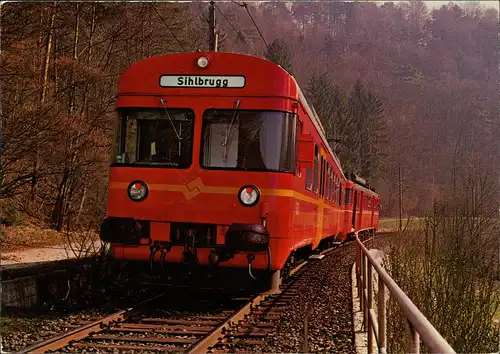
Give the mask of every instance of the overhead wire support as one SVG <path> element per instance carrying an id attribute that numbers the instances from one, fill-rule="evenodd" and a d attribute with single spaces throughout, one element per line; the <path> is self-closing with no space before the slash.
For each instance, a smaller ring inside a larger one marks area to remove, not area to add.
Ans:
<path id="1" fill-rule="evenodd" d="M 209 51 L 217 52 L 218 40 L 218 36 L 216 32 L 216 28 L 215 7 L 215 2 L 211 0 L 209 10 L 209 19 L 208 17 L 209 25 Z"/>
<path id="2" fill-rule="evenodd" d="M 177 42 L 184 52 L 186 52 L 186 50 L 180 41 L 167 23 L 157 10 L 154 5 L 154 3 L 150 3 L 151 5 L 151 6 L 156 13 L 160 19 L 170 32 L 174 38 Z"/>
<path id="3" fill-rule="evenodd" d="M 244 7 L 253 23 L 259 34 L 261 38 L 265 44 L 269 52 L 271 50 L 264 37 L 255 21 L 248 8 L 248 5 L 244 2 L 241 3 L 241 4 L 233 0 L 232 1 L 233 3 L 241 7 Z"/>
<path id="4" fill-rule="evenodd" d="M 232 23 L 225 15 L 221 9 L 215 4 L 215 8 L 219 11 L 224 18 L 226 20 L 236 33 L 239 39 L 241 39 L 244 44 L 248 47 L 253 54 L 255 54 L 254 50 L 253 49 L 250 45 L 245 39 L 241 32 L 242 31 L 237 30 L 235 26 Z"/>

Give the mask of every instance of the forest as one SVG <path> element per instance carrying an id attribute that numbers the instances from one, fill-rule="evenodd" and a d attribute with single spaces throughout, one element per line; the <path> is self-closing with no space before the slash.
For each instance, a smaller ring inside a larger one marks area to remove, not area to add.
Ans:
<path id="1" fill-rule="evenodd" d="M 430 9 L 423 1 L 375 3 L 371 2 L 247 2 L 216 2 L 216 27 L 219 38 L 219 51 L 238 52 L 264 57 L 277 63 L 294 75 L 323 122 L 331 145 L 340 156 L 344 168 L 360 174 L 382 195 L 382 216 L 395 216 L 398 212 L 398 170 L 402 171 L 403 210 L 405 215 L 420 216 L 432 209 L 433 202 L 445 195 L 454 181 L 454 171 L 469 165 L 489 172 L 494 186 L 498 187 L 500 173 L 499 64 L 498 11 L 473 1 Z M 27 2 L 1 4 L 1 123 L 0 218 L 7 224 L 15 224 L 18 215 L 26 215 L 59 230 L 67 226 L 94 228 L 105 218 L 107 178 L 113 133 L 114 105 L 118 78 L 127 66 L 146 57 L 184 51 L 207 50 L 209 41 L 207 16 L 209 3 Z"/>

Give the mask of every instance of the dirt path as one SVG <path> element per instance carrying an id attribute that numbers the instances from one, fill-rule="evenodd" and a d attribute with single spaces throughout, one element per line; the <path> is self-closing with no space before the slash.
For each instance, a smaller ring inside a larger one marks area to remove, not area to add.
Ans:
<path id="1" fill-rule="evenodd" d="M 86 255 L 82 253 L 99 251 L 101 243 L 97 234 L 93 232 L 71 233 L 60 232 L 50 229 L 42 228 L 32 225 L 27 226 L 9 227 L 1 227 L 0 231 L 2 235 L 0 243 L 0 261 L 1 265 L 40 262 L 75 258 Z M 86 248 L 82 245 L 88 245 Z"/>

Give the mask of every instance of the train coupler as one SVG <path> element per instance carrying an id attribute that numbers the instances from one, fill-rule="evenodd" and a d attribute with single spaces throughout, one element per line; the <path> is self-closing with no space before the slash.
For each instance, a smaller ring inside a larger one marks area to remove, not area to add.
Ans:
<path id="1" fill-rule="evenodd" d="M 221 247 L 217 247 L 219 248 L 212 248 L 210 252 L 208 257 L 208 261 L 209 265 L 213 266 L 217 266 L 222 262 L 228 261 L 234 257 L 235 252 L 233 249 L 229 248 Z"/>
<path id="2" fill-rule="evenodd" d="M 238 251 L 255 252 L 265 251 L 269 248 L 270 236 L 268 230 L 263 225 L 255 224 L 247 224 L 233 223 L 226 232 L 225 237 L 225 245 Z"/>

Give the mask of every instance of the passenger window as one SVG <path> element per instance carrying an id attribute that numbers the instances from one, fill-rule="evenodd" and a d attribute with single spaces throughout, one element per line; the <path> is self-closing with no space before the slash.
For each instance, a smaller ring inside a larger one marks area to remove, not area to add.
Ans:
<path id="1" fill-rule="evenodd" d="M 326 166 L 326 162 L 323 156 L 321 158 L 321 196 L 324 196 L 325 194 L 325 176 Z"/>
<path id="2" fill-rule="evenodd" d="M 330 190 L 330 199 L 333 203 L 334 201 L 334 187 L 335 189 L 334 174 L 333 169 L 331 169 L 331 173 L 330 177 L 331 181 Z"/>
<path id="3" fill-rule="evenodd" d="M 333 178 L 333 170 L 331 167 L 330 172 L 330 201 L 333 201 L 333 187 L 334 183 Z"/>
<path id="4" fill-rule="evenodd" d="M 321 155 L 320 160 L 320 167 L 319 190 L 319 195 L 321 196 L 323 195 L 322 191 L 323 193 L 323 167 L 324 165 L 323 158 Z"/>
<path id="5" fill-rule="evenodd" d="M 330 170 L 330 166 L 327 162 L 327 176 L 326 180 L 327 184 L 326 185 L 326 198 L 329 202 L 330 201 L 330 197 L 331 193 L 330 194 L 331 181 Z"/>
<path id="6" fill-rule="evenodd" d="M 315 147 L 314 166 L 313 186 L 313 191 L 314 193 L 318 193 L 319 179 L 320 160 L 319 159 L 319 148 L 316 144 Z"/>
<path id="7" fill-rule="evenodd" d="M 345 193 L 345 204 L 347 205 L 351 204 L 352 198 L 352 189 L 350 188 L 346 188 Z"/>
<path id="8" fill-rule="evenodd" d="M 340 205 L 344 203 L 345 197 L 345 189 L 341 183 L 339 179 L 338 181 L 339 189 L 339 193 L 338 197 L 339 199 L 339 203 Z"/>
<path id="9" fill-rule="evenodd" d="M 337 180 L 337 176 L 335 173 L 333 177 L 335 181 L 334 184 L 334 192 L 333 197 L 335 200 L 336 205 L 338 201 L 338 194 L 337 196 L 338 190 Z"/>

